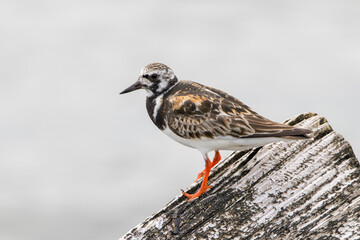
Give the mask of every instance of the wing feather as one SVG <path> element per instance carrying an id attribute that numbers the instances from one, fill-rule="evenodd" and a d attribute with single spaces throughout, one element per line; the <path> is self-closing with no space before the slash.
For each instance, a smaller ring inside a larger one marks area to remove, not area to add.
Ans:
<path id="1" fill-rule="evenodd" d="M 212 138 L 230 136 L 236 138 L 273 137 L 296 138 L 306 138 L 312 131 L 275 122 L 261 116 L 240 101 L 228 94 L 216 89 L 203 86 L 203 85 L 191 82 L 186 82 L 188 88 L 194 87 L 197 91 L 191 91 L 197 94 L 191 94 L 187 91 L 179 91 L 168 98 L 164 105 L 164 109 L 167 113 L 168 127 L 176 134 L 184 138 Z"/>

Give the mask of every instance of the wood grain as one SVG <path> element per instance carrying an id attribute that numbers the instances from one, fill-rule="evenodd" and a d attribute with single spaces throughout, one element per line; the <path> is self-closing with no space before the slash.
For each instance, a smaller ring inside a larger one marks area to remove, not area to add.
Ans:
<path id="1" fill-rule="evenodd" d="M 339 134 L 332 129 L 325 118 L 312 113 L 305 113 L 290 119 L 285 123 L 314 130 L 315 134 L 313 140 L 280 142 L 243 152 L 235 152 L 213 169 L 209 178 L 209 184 L 214 187 L 199 198 L 189 202 L 181 194 L 157 213 L 148 218 L 126 234 L 121 239 L 256 239 L 360 239 L 360 167 L 349 143 Z M 187 192 L 194 193 L 199 187 L 199 182 L 190 186 Z"/>

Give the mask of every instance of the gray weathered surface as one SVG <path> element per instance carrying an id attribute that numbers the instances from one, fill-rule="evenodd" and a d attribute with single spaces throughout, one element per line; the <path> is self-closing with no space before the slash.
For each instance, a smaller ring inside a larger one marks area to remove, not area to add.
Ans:
<path id="1" fill-rule="evenodd" d="M 315 131 L 314 140 L 282 142 L 267 145 L 263 147 L 243 152 L 235 152 L 212 170 L 209 179 L 209 184 L 214 187 L 199 198 L 189 202 L 182 195 L 178 196 L 160 211 L 147 219 L 126 234 L 122 239 L 360 239 L 360 167 L 349 143 L 339 134 L 332 130 L 325 118 L 312 113 L 307 113 L 288 120 L 288 124 L 309 128 Z M 190 186 L 187 192 L 194 193 L 199 186 L 199 182 Z"/>

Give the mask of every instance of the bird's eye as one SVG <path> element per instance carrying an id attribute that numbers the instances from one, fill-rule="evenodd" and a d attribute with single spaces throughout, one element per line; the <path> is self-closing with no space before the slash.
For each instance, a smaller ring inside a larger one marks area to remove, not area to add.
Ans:
<path id="1" fill-rule="evenodd" d="M 159 76 L 155 73 L 154 73 L 149 76 L 153 79 L 155 79 Z"/>

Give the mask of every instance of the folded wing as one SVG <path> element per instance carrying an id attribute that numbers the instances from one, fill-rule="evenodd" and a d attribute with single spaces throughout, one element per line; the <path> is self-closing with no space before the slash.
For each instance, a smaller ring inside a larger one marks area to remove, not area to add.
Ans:
<path id="1" fill-rule="evenodd" d="M 204 137 L 209 138 L 227 137 L 240 138 L 273 137 L 289 138 L 294 139 L 308 138 L 312 131 L 283 124 L 272 121 L 263 117 L 235 98 L 219 90 L 207 87 L 196 95 L 191 95 L 180 92 L 170 97 L 164 110 L 168 112 L 168 124 L 170 129 L 176 134 L 184 138 L 200 138 Z M 196 83 L 192 83 L 201 87 L 206 87 Z"/>

